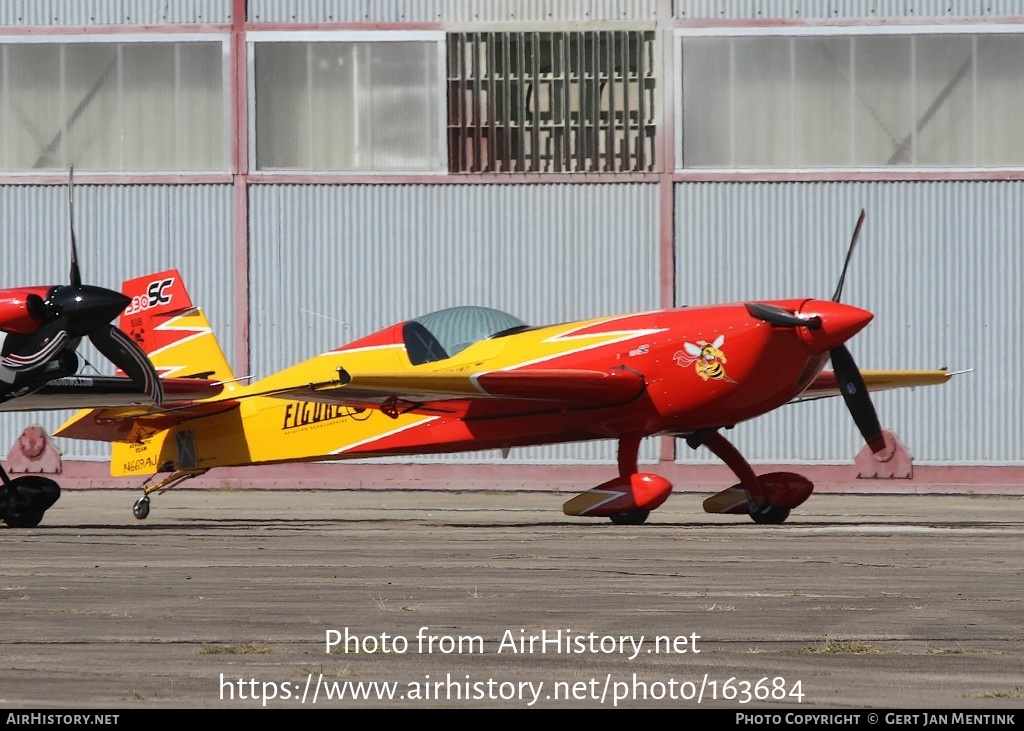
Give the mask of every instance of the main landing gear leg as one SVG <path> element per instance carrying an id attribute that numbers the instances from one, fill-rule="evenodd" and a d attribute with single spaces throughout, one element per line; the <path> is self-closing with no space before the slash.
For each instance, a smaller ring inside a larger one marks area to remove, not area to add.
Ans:
<path id="1" fill-rule="evenodd" d="M 636 525 L 644 523 L 651 512 L 665 502 L 672 490 L 672 484 L 664 478 L 654 474 L 637 472 L 637 461 L 639 446 L 644 436 L 638 433 L 632 433 L 620 437 L 618 455 L 618 476 L 586 491 L 563 503 L 563 513 L 573 516 L 607 517 L 614 523 L 620 525 Z"/>
<path id="2" fill-rule="evenodd" d="M 696 445 L 689 442 L 690 446 L 695 448 L 702 444 L 707 447 L 729 467 L 740 480 L 740 484 L 746 491 L 753 506 L 763 506 L 767 501 L 760 481 L 749 464 L 738 450 L 724 437 L 716 431 L 700 435 L 701 439 Z"/>
<path id="3" fill-rule="evenodd" d="M 704 444 L 729 467 L 740 480 L 739 484 L 726 489 L 705 501 L 705 509 L 709 512 L 748 513 L 754 522 L 761 524 L 781 524 L 787 519 L 792 508 L 802 503 L 811 493 L 813 486 L 807 479 L 797 474 L 778 472 L 758 476 L 742 455 L 731 443 L 715 430 L 707 430 L 692 435 L 686 440 L 693 449 Z M 745 500 L 737 500 L 737 495 L 742 495 Z"/>
<path id="4" fill-rule="evenodd" d="M 137 519 L 142 520 L 148 517 L 150 510 L 150 495 L 155 492 L 169 490 L 186 480 L 205 474 L 209 469 L 195 469 L 191 470 L 181 470 L 174 472 L 169 476 L 156 484 L 144 487 L 144 495 L 133 504 L 133 514 Z"/>
<path id="5" fill-rule="evenodd" d="M 618 450 L 618 466 L 619 476 L 627 485 L 632 475 L 638 472 L 638 454 L 643 435 L 636 432 L 636 434 L 628 434 L 620 438 Z M 644 523 L 650 515 L 650 509 L 637 508 L 632 510 L 611 514 L 609 517 L 612 522 L 618 525 L 639 525 Z"/>

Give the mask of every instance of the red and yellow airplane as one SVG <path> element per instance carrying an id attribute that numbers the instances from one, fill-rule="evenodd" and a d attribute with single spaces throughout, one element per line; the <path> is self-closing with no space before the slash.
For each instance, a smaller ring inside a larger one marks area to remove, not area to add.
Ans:
<path id="1" fill-rule="evenodd" d="M 877 452 L 887 447 L 867 390 L 942 383 L 951 376 L 946 370 L 860 372 L 844 344 L 873 319 L 868 311 L 839 302 L 841 284 L 832 300 L 804 298 L 681 308 L 535 327 L 501 311 L 473 306 L 450 308 L 392 326 L 247 385 L 237 383 L 202 311 L 194 307 L 176 269 L 126 282 L 124 291 L 133 301 L 120 320 L 164 376 L 206 378 L 224 384 L 222 394 L 187 404 L 87 410 L 76 415 L 57 432 L 58 436 L 113 442 L 112 473 L 117 476 L 168 473 L 165 479 L 147 487 L 133 510 L 139 519 L 149 515 L 149 495 L 217 467 L 462 451 L 601 439 L 618 440 L 618 475 L 564 503 L 566 515 L 605 516 L 620 524 L 642 523 L 668 496 L 673 486 L 664 477 L 638 471 L 637 456 L 642 438 L 669 434 L 709 448 L 735 472 L 740 482 L 705 501 L 706 511 L 749 514 L 757 523 L 780 523 L 812 493 L 812 483 L 796 473 L 757 474 L 720 431 L 794 401 L 842 394 L 867 443 Z"/>

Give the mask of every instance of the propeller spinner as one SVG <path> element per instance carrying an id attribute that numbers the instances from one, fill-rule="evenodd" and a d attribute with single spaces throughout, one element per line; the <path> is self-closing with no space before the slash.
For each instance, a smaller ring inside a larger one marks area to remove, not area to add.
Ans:
<path id="1" fill-rule="evenodd" d="M 131 338 L 112 323 L 130 303 L 130 299 L 120 292 L 82 283 L 73 218 L 73 167 L 69 174 L 68 193 L 71 257 L 69 284 L 53 286 L 41 297 L 38 288 L 29 288 L 23 299 L 23 314 L 19 322 L 20 330 L 7 334 L 0 365 L 16 373 L 34 371 L 61 357 L 72 355 L 82 337 L 87 337 L 105 357 L 121 370 L 158 404 L 162 402 L 163 390 L 159 377 L 145 353 Z M 25 327 L 25 323 L 34 323 L 34 329 Z"/>
<path id="2" fill-rule="evenodd" d="M 873 452 L 878 453 L 886 448 L 885 441 L 877 414 L 857 364 L 844 343 L 872 319 L 869 312 L 841 304 L 840 300 L 848 268 L 866 216 L 862 209 L 853 233 L 839 281 L 830 302 L 811 300 L 806 302 L 799 313 L 791 313 L 776 306 L 763 303 L 747 303 L 746 308 L 752 316 L 765 321 L 776 327 L 806 328 L 810 332 L 807 341 L 812 353 L 828 351 L 842 396 L 861 434 Z"/>

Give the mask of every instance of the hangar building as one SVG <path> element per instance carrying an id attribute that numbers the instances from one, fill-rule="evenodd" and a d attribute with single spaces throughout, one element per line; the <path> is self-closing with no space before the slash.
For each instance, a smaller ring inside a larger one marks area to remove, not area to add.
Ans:
<path id="1" fill-rule="evenodd" d="M 215 326 L 236 373 L 261 376 L 402 319 L 462 303 L 494 307 L 536 324 L 688 304 L 796 296 L 831 296 L 859 210 L 869 214 L 843 296 L 877 317 L 850 345 L 861 367 L 974 369 L 939 388 L 875 396 L 882 422 L 900 435 L 918 466 L 957 481 L 1019 482 L 1024 471 L 1022 263 L 1024 252 L 1024 16 L 1011 0 L 83 0 L 0 0 L 0 240 L 6 255 L 0 286 L 62 282 L 67 273 L 66 171 L 75 165 L 77 237 L 86 281 L 116 288 L 122 280 L 176 266 Z M 591 443 L 343 466 L 330 465 L 336 481 L 355 485 L 488 478 L 498 484 L 572 482 L 592 468 L 602 482 L 615 458 L 614 443 Z M 840 399 L 791 406 L 735 429 L 730 437 L 752 462 L 849 467 L 862 442 Z M 647 439 L 640 458 L 667 474 L 696 474 L 715 457 L 668 438 Z M 61 440 L 65 473 L 104 482 L 107 445 Z M 324 482 L 320 466 L 292 466 L 281 480 L 296 485 Z M 8 445 L 36 415 L 9 414 L 0 419 Z M 70 414 L 46 413 L 37 420 L 52 432 Z"/>

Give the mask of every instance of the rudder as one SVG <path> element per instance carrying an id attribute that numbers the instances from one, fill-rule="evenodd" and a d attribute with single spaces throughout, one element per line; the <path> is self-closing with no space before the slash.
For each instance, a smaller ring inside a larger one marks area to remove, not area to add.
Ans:
<path id="1" fill-rule="evenodd" d="M 194 306 L 180 274 L 176 268 L 125 281 L 122 286 L 123 293 L 131 299 L 131 303 L 121 315 L 120 326 L 145 352 L 162 377 L 204 377 L 217 381 L 231 381 L 234 375 L 213 330 L 201 309 Z"/>

